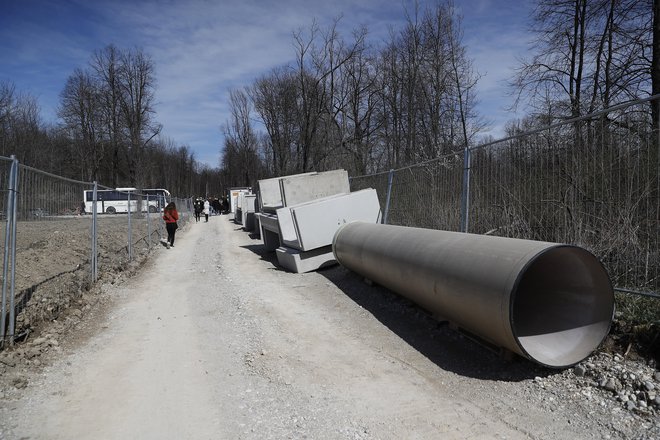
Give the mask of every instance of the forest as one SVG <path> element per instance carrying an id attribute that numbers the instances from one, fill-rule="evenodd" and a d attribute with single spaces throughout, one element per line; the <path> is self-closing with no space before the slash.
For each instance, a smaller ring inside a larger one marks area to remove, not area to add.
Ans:
<path id="1" fill-rule="evenodd" d="M 349 170 L 349 175 L 363 175 L 423 162 L 492 141 L 481 134 L 486 126 L 484 116 L 476 113 L 476 87 L 480 78 L 464 45 L 461 20 L 449 1 L 433 7 L 408 12 L 406 26 L 391 33 L 388 43 L 380 46 L 369 43 L 367 29 L 357 29 L 348 40 L 338 34 L 336 25 L 323 29 L 313 24 L 308 31 L 294 34 L 295 64 L 275 67 L 248 86 L 231 92 L 230 102 L 232 118 L 223 126 L 226 138 L 221 165 L 227 181 L 248 186 L 258 175 L 279 175 L 341 167 Z M 657 16 L 658 2 L 626 0 L 543 0 L 537 2 L 529 25 L 535 41 L 526 58 L 521 59 L 508 87 L 526 113 L 523 118 L 509 121 L 507 136 L 589 114 L 614 105 L 657 94 L 660 90 Z M 642 108 L 640 117 L 657 132 L 658 110 L 657 100 Z M 265 130 L 258 130 L 251 121 L 257 119 Z"/>
<path id="2" fill-rule="evenodd" d="M 197 162 L 193 147 L 159 136 L 162 128 L 154 109 L 157 92 L 154 62 L 142 49 L 123 49 L 110 45 L 91 54 L 88 65 L 76 68 L 62 86 L 57 123 L 43 123 L 37 99 L 16 89 L 11 81 L 0 82 L 0 156 L 16 155 L 23 164 L 77 180 L 98 181 L 110 186 L 166 187 L 180 196 L 218 192 L 230 186 L 253 186 L 259 178 L 343 167 L 352 175 L 363 175 L 402 167 L 464 150 L 491 141 L 480 134 L 488 124 L 476 111 L 479 76 L 464 45 L 461 18 L 449 0 L 430 7 L 405 10 L 406 26 L 391 30 L 389 42 L 369 42 L 368 28 L 355 29 L 348 38 L 338 32 L 339 19 L 324 28 L 315 23 L 292 33 L 295 62 L 274 67 L 243 88 L 228 91 L 231 115 L 228 121 L 218 121 L 218 130 L 225 136 L 216 169 Z M 508 85 L 528 114 L 524 118 L 510 121 L 507 131 L 509 135 L 589 113 L 624 102 L 653 95 L 660 91 L 657 16 L 657 0 L 538 0 L 529 23 L 536 41 Z M 656 100 L 641 110 L 657 132 L 658 111 Z"/>
<path id="3" fill-rule="evenodd" d="M 0 157 L 14 155 L 22 164 L 63 177 L 86 182 L 96 181 L 106 186 L 115 187 L 129 186 L 138 188 L 163 187 L 182 197 L 205 194 L 209 189 L 220 195 L 218 171 L 196 161 L 193 149 L 186 145 L 177 145 L 174 140 L 159 136 L 162 128 L 154 111 L 154 102 L 156 98 L 155 67 L 149 55 L 138 49 L 124 50 L 111 45 L 94 52 L 87 67 L 74 69 L 63 86 L 57 111 L 58 123 L 43 123 L 37 99 L 16 89 L 11 81 L 0 82 Z"/>

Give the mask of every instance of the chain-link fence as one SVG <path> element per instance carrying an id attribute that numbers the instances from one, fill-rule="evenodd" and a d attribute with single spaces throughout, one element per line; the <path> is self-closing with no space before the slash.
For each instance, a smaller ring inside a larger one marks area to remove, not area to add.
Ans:
<path id="1" fill-rule="evenodd" d="M 81 296 L 99 278 L 114 276 L 132 264 L 138 265 L 166 235 L 161 211 L 166 202 L 174 201 L 180 214 L 179 224 L 183 225 L 191 219 L 192 200 L 171 198 L 168 193 L 161 191 L 123 189 L 119 191 L 93 183 L 71 180 L 19 164 L 17 160 L 0 157 L 0 186 L 3 190 L 0 199 L 0 212 L 5 240 L 0 244 L 3 256 L 2 301 L 0 305 L 0 345 L 10 342 L 42 321 L 57 319 L 61 312 L 76 303 Z"/>
<path id="2" fill-rule="evenodd" d="M 383 173 L 351 178 L 352 191 L 368 187 L 377 189 L 384 211 L 383 220 L 392 224 L 574 244 L 588 249 L 605 264 L 618 291 L 660 297 L 660 167 L 658 135 L 649 121 L 649 98 L 590 115 L 485 144 L 428 162 Z"/>

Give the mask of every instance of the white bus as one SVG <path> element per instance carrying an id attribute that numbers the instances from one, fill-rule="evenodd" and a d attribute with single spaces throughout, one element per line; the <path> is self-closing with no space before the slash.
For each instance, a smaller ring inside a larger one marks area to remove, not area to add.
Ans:
<path id="1" fill-rule="evenodd" d="M 146 213 L 147 205 L 150 213 L 161 212 L 170 200 L 170 194 L 168 190 L 164 189 L 144 189 L 142 190 L 129 192 L 116 190 L 97 190 L 97 212 L 110 214 L 121 213 L 127 213 L 129 205 L 129 194 L 130 196 L 130 202 L 131 212 L 136 212 L 138 208 L 138 200 L 141 200 L 141 210 Z M 83 198 L 85 205 L 85 210 L 88 214 L 93 212 L 94 198 L 93 200 L 94 190 L 84 190 Z"/>

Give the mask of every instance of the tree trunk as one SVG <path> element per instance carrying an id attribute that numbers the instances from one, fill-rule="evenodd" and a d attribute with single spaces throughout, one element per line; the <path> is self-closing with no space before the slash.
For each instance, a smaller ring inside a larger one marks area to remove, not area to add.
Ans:
<path id="1" fill-rule="evenodd" d="M 652 62 L 651 69 L 652 95 L 660 94 L 660 0 L 653 0 L 653 39 Z M 655 99 L 651 104 L 652 110 L 652 125 L 654 136 L 655 145 L 657 145 L 660 140 L 659 129 L 660 131 L 660 100 Z"/>

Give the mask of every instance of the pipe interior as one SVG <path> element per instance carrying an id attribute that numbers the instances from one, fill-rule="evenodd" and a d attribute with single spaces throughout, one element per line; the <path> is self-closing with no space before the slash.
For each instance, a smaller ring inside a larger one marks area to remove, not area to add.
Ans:
<path id="1" fill-rule="evenodd" d="M 603 340 L 609 331 L 614 307 L 614 296 L 610 281 L 605 270 L 595 257 L 581 248 L 566 246 L 562 246 L 549 249 L 534 259 L 524 271 L 512 296 L 511 321 L 513 333 L 522 349 L 531 357 L 540 363 L 553 367 L 564 367 L 572 365 L 586 358 Z"/>

